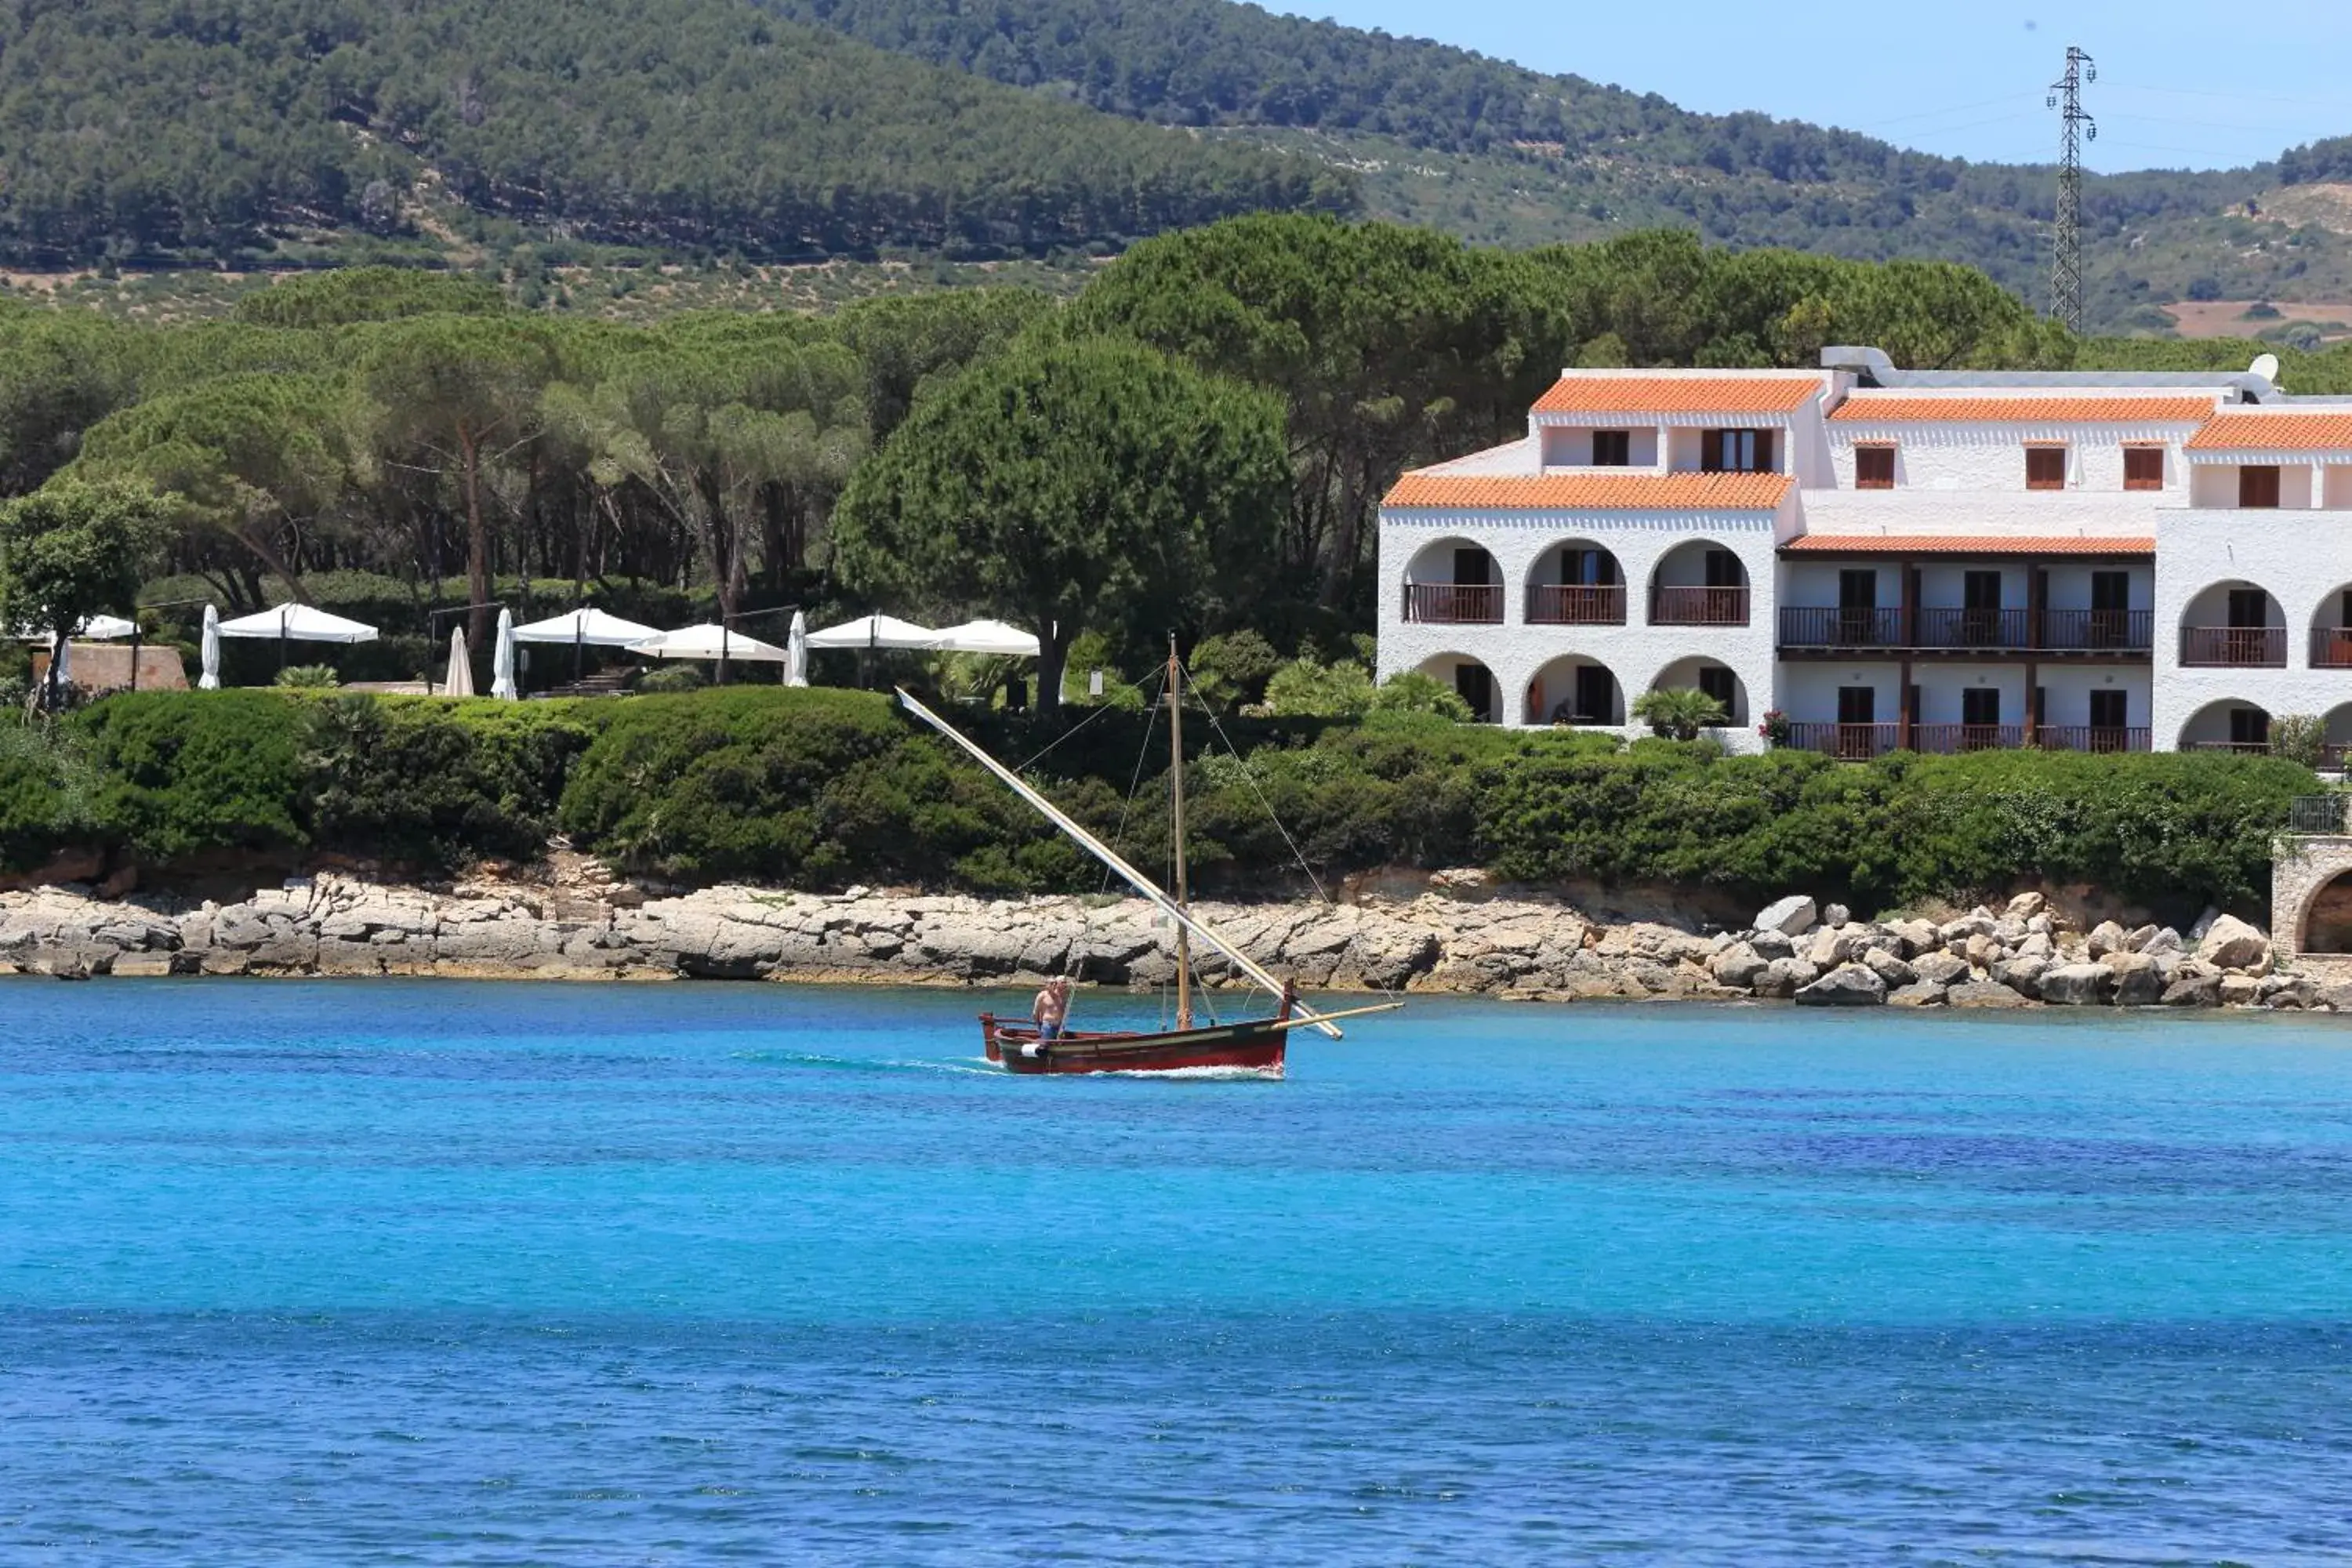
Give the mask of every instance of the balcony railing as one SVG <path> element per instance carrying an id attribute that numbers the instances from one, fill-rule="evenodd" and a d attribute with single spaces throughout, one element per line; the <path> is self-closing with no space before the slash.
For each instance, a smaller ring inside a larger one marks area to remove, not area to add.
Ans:
<path id="1" fill-rule="evenodd" d="M 1914 724 L 1910 748 L 1919 753 L 1947 755 L 1990 750 L 2018 749 L 2024 745 L 2025 730 L 2021 725 L 1948 723 L 1940 724 Z"/>
<path id="2" fill-rule="evenodd" d="M 2153 644 L 2151 611 L 2054 610 L 2037 613 L 2024 608 L 1986 609 L 1921 607 L 1911 610 L 1784 607 L 1780 612 L 1780 642 L 1783 647 L 1825 648 L 1873 647 L 1952 650 L 2147 653 Z"/>
<path id="3" fill-rule="evenodd" d="M 2284 668 L 2286 664 L 2286 633 L 2284 627 L 2189 627 L 2182 629 L 2180 664 L 2191 668 Z"/>
<path id="4" fill-rule="evenodd" d="M 2341 834 L 2347 830 L 2347 818 L 2352 816 L 2352 794 L 2331 793 L 2318 795 L 2294 797 L 2291 802 L 2288 829 L 2292 833 L 2311 834 Z"/>
<path id="5" fill-rule="evenodd" d="M 1902 646 L 1902 612 L 1895 609 L 1860 609 L 1784 607 L 1780 612 L 1780 641 L 1783 646 L 1823 648 L 1890 647 Z"/>
<path id="6" fill-rule="evenodd" d="M 1503 589 L 1499 584 L 1408 584 L 1404 585 L 1403 615 L 1406 621 L 1436 624 L 1500 624 L 1503 619 Z"/>
<path id="7" fill-rule="evenodd" d="M 2089 726 L 2042 726 L 2035 731 L 2036 743 L 2042 749 L 2096 753 L 2126 752 L 2146 752 L 2151 749 L 2151 730 L 2142 727 Z"/>
<path id="8" fill-rule="evenodd" d="M 2254 742 L 2227 741 L 2184 741 L 2179 749 L 2186 752 L 2215 752 L 2253 755 L 2270 754 L 2271 745 L 2267 741 Z"/>
<path id="9" fill-rule="evenodd" d="M 2352 668 L 2352 628 L 2319 627 L 2313 630 L 2311 641 L 2310 664 L 2313 668 Z"/>
<path id="10" fill-rule="evenodd" d="M 1891 723 L 1837 723 L 1799 722 L 1789 725 L 1787 744 L 1794 748 L 1816 752 L 1844 760 L 1868 760 L 1899 749 L 1902 725 Z"/>
<path id="11" fill-rule="evenodd" d="M 1653 626 L 1743 626 L 1749 624 L 1749 591 L 1745 587 L 1710 587 L 1664 586 L 1653 590 L 1650 619 Z"/>
<path id="12" fill-rule="evenodd" d="M 1527 592 L 1527 623 L 1533 625 L 1623 625 L 1626 618 L 1626 597 L 1624 585 L 1532 584 Z"/>

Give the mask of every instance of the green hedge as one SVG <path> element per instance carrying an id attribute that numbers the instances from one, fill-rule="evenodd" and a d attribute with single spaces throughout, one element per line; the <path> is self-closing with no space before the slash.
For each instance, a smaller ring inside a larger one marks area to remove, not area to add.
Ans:
<path id="1" fill-rule="evenodd" d="M 1000 893 L 1097 889 L 1103 874 L 992 779 L 874 692 L 742 687 L 614 700 L 509 704 L 259 690 L 122 694 L 51 731 L 0 732 L 0 866 L 24 868 L 68 847 L 98 845 L 161 867 L 226 854 L 337 852 L 437 868 L 479 856 L 529 857 L 557 829 L 626 868 L 683 880 L 747 879 L 810 887 L 900 882 Z M 1805 752 L 1727 758 L 1706 745 L 1458 726 L 1424 714 L 1374 714 L 1360 722 L 1188 724 L 1191 859 L 1202 889 L 1260 888 L 1294 868 L 1293 842 L 1322 875 L 1391 866 L 1486 866 L 1513 880 L 1677 881 L 1757 898 L 1801 889 L 1876 910 L 1925 898 L 1987 895 L 2025 879 L 2079 881 L 2166 909 L 2263 902 L 2273 838 L 2294 796 L 2318 787 L 2307 769 L 2275 759 L 2209 754 L 2115 756 L 2006 752 L 1842 764 Z M 998 756 L 1037 760 L 1033 773 L 1071 811 L 1149 869 L 1167 865 L 1165 735 L 1148 712 L 1108 712 L 1068 733 L 1031 718 L 982 717 L 980 736 Z"/>

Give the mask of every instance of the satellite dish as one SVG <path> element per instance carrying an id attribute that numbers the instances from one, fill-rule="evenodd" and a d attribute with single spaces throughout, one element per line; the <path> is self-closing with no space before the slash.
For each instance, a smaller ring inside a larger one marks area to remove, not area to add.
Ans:
<path id="1" fill-rule="evenodd" d="M 2255 358 L 2250 369 L 2252 374 L 2276 384 L 2281 369 L 2279 358 L 2273 353 L 2264 353 Z"/>

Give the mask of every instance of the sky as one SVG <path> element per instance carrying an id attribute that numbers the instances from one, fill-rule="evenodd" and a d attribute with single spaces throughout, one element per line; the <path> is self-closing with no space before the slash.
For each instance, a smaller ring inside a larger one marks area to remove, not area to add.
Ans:
<path id="1" fill-rule="evenodd" d="M 1272 8 L 1458 45 L 1538 68 L 1657 93 L 1686 109 L 1715 112 L 1751 110 L 1851 129 L 1926 152 L 2003 163 L 2054 159 L 2059 125 L 2044 100 L 2072 43 L 2093 55 L 2098 78 L 2084 93 L 2099 132 L 2084 160 L 2093 170 L 2233 167 L 2273 158 L 2286 146 L 2352 132 L 2352 0 L 2269 0 L 2242 8 L 2202 0 L 2084 0 L 2064 5 L 2004 0 L 1966 5 L 1909 0 L 1874 5 L 1681 0 L 1673 5 L 1528 5 L 1526 0 L 1449 0 L 1442 6 L 1400 0 L 1265 0 Z"/>

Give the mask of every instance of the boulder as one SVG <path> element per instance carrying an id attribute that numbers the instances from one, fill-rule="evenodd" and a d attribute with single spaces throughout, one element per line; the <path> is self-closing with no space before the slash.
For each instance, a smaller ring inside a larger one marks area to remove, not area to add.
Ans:
<path id="1" fill-rule="evenodd" d="M 1863 964 L 1844 963 L 1795 992 L 1795 1000 L 1799 1005 L 1834 1006 L 1876 1005 L 1885 1003 L 1888 988 L 1885 981 Z"/>
<path id="2" fill-rule="evenodd" d="M 2042 1001 L 2061 1005 L 2097 1005 L 2106 1003 L 2116 984 L 2115 973 L 2102 963 L 2072 963 L 2051 969 L 2040 977 L 2039 991 Z"/>
<path id="3" fill-rule="evenodd" d="M 2159 999 L 2161 1005 L 2167 1006 L 2213 1006 L 2219 1005 L 2221 981 L 2218 974 L 2206 973 L 2179 977 L 2166 987 Z"/>
<path id="4" fill-rule="evenodd" d="M 2302 976 L 2273 975 L 2263 981 L 2262 1005 L 2273 1009 L 2308 1009 L 2318 1001 L 2319 989 L 2315 982 Z"/>
<path id="5" fill-rule="evenodd" d="M 2176 954 L 2185 951 L 2181 935 L 2172 928 L 2167 927 L 2157 931 L 2137 951 L 2153 957 L 2168 954 Z"/>
<path id="6" fill-rule="evenodd" d="M 2039 997 L 2041 979 L 2053 965 L 2047 958 L 2021 956 L 2000 963 L 1990 973 L 1995 981 L 2028 998 Z"/>
<path id="7" fill-rule="evenodd" d="M 2022 921 L 2031 919 L 2043 912 L 2047 902 L 2045 896 L 2038 891 L 2030 891 L 2018 894 L 2009 900 L 2004 912 L 2007 916 Z"/>
<path id="8" fill-rule="evenodd" d="M 1967 938 L 1963 950 L 1965 955 L 1971 967 L 1988 970 L 2006 954 L 2000 943 L 1993 936 L 1982 933 L 1974 933 Z"/>
<path id="9" fill-rule="evenodd" d="M 1893 953 L 1874 945 L 1863 950 L 1859 960 L 1891 988 L 1907 987 L 1915 984 L 1918 977 L 1913 966 Z"/>
<path id="10" fill-rule="evenodd" d="M 1769 966 L 1770 962 L 1760 954 L 1749 943 L 1740 942 L 1716 956 L 1709 966 L 1709 972 L 1718 984 L 1742 989 L 1749 989 Z"/>
<path id="11" fill-rule="evenodd" d="M 1816 931 L 1805 952 L 1806 958 L 1819 968 L 1828 970 L 1854 957 L 1853 944 L 1842 931 L 1823 926 Z"/>
<path id="12" fill-rule="evenodd" d="M 1755 919 L 1754 927 L 1757 931 L 1772 931 L 1794 938 L 1809 931 L 1819 921 L 1819 908 L 1811 896 L 1790 895 L 1766 907 Z"/>
<path id="13" fill-rule="evenodd" d="M 2231 915 L 2221 915 L 2211 923 L 2198 948 L 2198 957 L 2223 969 L 2252 969 L 2265 963 L 2271 956 L 2271 942 L 2257 928 Z"/>
<path id="14" fill-rule="evenodd" d="M 1937 929 L 1940 944 L 1948 948 L 1958 948 L 1972 935 L 1991 935 L 1997 923 L 1988 915 L 1979 913 L 1968 916 L 1948 922 Z"/>
<path id="15" fill-rule="evenodd" d="M 1939 984 L 1950 985 L 1965 981 L 1969 977 L 1971 967 L 1965 959 L 1950 952 L 1930 952 L 1912 960 L 1912 966 L 1918 980 Z"/>
<path id="16" fill-rule="evenodd" d="M 2335 1013 L 2352 1013 L 2352 981 L 2337 981 L 2321 987 L 2318 996 L 2318 1003 Z"/>
<path id="17" fill-rule="evenodd" d="M 1849 907 L 1839 903 L 1831 903 L 1822 910 L 1821 918 L 1823 924 L 1832 927 L 1842 927 L 1852 921 L 1852 914 Z"/>
<path id="18" fill-rule="evenodd" d="M 2033 1005 L 2029 999 L 2005 985 L 1990 982 L 1968 982 L 1950 987 L 1947 994 L 1947 1004 L 1956 1008 L 1993 1009 L 2027 1007 Z"/>
<path id="19" fill-rule="evenodd" d="M 2209 905 L 2192 924 L 2187 934 L 2188 941 L 2192 944 L 2201 942 L 2213 926 L 2221 917 L 2219 910 Z"/>
<path id="20" fill-rule="evenodd" d="M 1793 958 L 1795 954 L 1795 942 L 1787 934 L 1779 931 L 1759 930 L 1749 940 L 1749 945 L 1760 955 L 1769 961 Z"/>
<path id="21" fill-rule="evenodd" d="M 2088 938 L 2088 950 L 2090 958 L 2095 961 L 2104 957 L 2108 953 L 2124 950 L 2127 940 L 2127 934 L 2115 921 L 2105 921 L 2092 930 Z"/>
<path id="22" fill-rule="evenodd" d="M 1942 1005 L 1948 1002 L 1948 989 L 1944 986 L 1926 982 L 1916 982 L 1890 991 L 1886 998 L 1888 1005 L 1910 1007 Z"/>
<path id="23" fill-rule="evenodd" d="M 1901 943 L 1901 956 L 1910 958 L 1937 950 L 1941 944 L 1937 928 L 1929 921 L 1913 919 L 1893 922 L 1885 929 Z"/>
<path id="24" fill-rule="evenodd" d="M 2054 952 L 2054 945 L 2047 933 L 2029 933 L 2015 950 L 2018 958 L 2049 959 Z"/>
<path id="25" fill-rule="evenodd" d="M 2152 924 L 2146 924 L 2130 931 L 2126 936 L 2125 945 L 2126 951 L 2137 953 L 2146 951 L 2147 946 L 2159 933 L 2159 928 Z"/>
<path id="26" fill-rule="evenodd" d="M 2123 1006 L 2142 1006 L 2158 1005 L 2167 985 L 2166 978 L 2155 962 L 2143 953 L 2126 951 L 2109 954 L 2103 963 L 2116 977 L 2115 1003 Z"/>
<path id="27" fill-rule="evenodd" d="M 2231 1006 L 2249 1006 L 2257 1004 L 2260 999 L 2260 980 L 2251 976 L 2231 973 L 2221 975 L 2218 982 L 2218 999 L 2221 1005 Z"/>

